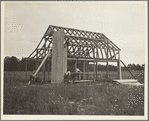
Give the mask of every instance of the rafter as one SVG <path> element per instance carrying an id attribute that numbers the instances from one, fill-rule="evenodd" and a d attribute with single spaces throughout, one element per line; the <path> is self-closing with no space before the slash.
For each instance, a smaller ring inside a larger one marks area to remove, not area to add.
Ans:
<path id="1" fill-rule="evenodd" d="M 120 49 L 111 41 L 102 33 L 92 32 L 91 31 L 77 30 L 76 29 L 60 27 L 56 26 L 52 26 L 50 25 L 34 51 L 30 54 L 28 58 L 42 58 L 47 54 L 44 54 L 48 52 L 48 48 L 52 48 L 53 44 L 53 33 L 61 29 L 65 33 L 65 37 L 64 38 L 67 43 L 67 52 L 68 52 L 67 56 L 71 58 L 91 58 L 95 57 L 96 58 L 102 59 L 106 59 L 107 55 L 107 47 L 108 49 L 108 53 L 109 59 L 116 59 L 116 54 Z M 43 43 L 44 41 L 44 45 Z"/>

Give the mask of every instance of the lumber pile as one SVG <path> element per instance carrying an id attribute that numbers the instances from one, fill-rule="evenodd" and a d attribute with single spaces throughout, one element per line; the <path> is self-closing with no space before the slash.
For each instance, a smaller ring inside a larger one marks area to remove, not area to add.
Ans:
<path id="1" fill-rule="evenodd" d="M 122 84 L 132 86 L 144 86 L 144 84 L 142 84 L 139 82 L 137 81 L 139 80 L 131 79 L 124 79 L 120 80 L 114 80 L 112 81 L 118 84 Z"/>

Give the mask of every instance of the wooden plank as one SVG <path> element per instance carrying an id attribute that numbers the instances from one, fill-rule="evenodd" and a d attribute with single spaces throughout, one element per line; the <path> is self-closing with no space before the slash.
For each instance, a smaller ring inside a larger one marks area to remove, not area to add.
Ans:
<path id="1" fill-rule="evenodd" d="M 53 43 L 52 58 L 52 64 L 51 79 L 51 83 L 60 83 L 64 81 L 64 75 L 66 72 L 65 73 L 66 69 L 64 68 L 68 68 L 64 65 L 67 63 L 64 63 L 64 60 L 67 59 L 66 53 L 64 52 L 65 50 L 63 43 L 64 41 L 64 36 L 65 36 L 63 31 L 62 30 L 58 30 L 60 31 L 54 32 L 53 39 Z"/>
<path id="2" fill-rule="evenodd" d="M 93 57 L 95 60 L 95 49 L 93 48 L 92 47 Z"/>
<path id="3" fill-rule="evenodd" d="M 108 45 L 108 41 L 107 44 L 107 54 L 106 52 L 107 56 L 107 66 L 106 64 L 107 69 L 106 67 L 107 80 L 108 82 L 109 76 L 109 70 L 108 59 L 109 61 L 108 56 L 108 52 L 109 50 Z"/>
<path id="4" fill-rule="evenodd" d="M 98 61 L 96 61 L 96 76 L 95 80 L 97 81 L 97 77 L 98 69 Z"/>
<path id="5" fill-rule="evenodd" d="M 95 77 L 96 79 L 95 74 L 95 49 L 94 48 L 92 49 L 93 53 L 94 63 L 94 79 L 93 79 L 95 82 Z"/>
<path id="6" fill-rule="evenodd" d="M 101 58 L 99 57 L 98 48 L 96 48 L 96 49 L 96 58 Z"/>
<path id="7" fill-rule="evenodd" d="M 132 73 L 127 67 L 121 59 L 120 61 L 124 66 L 127 70 L 128 71 L 129 71 L 133 78 L 136 79 L 136 78 Z"/>
<path id="8" fill-rule="evenodd" d="M 95 75 L 96 77 L 95 72 L 96 74 L 95 70 L 96 72 L 95 65 L 95 58 L 94 61 L 94 79 L 93 79 L 95 83 L 96 78 Z"/>
<path id="9" fill-rule="evenodd" d="M 106 48 L 103 49 L 105 53 L 106 58 L 105 56 L 106 59 L 107 57 L 107 52 Z"/>
<path id="10" fill-rule="evenodd" d="M 83 72 L 85 72 L 86 68 L 84 67 L 86 67 L 85 63 L 86 64 L 85 60 L 83 60 Z"/>
<path id="11" fill-rule="evenodd" d="M 102 60 L 104 58 L 103 53 L 101 48 L 100 49 L 101 54 L 102 56 Z"/>
<path id="12" fill-rule="evenodd" d="M 86 62 L 87 61 L 83 60 L 83 72 L 87 71 L 86 70 Z M 85 79 L 86 75 L 84 73 L 83 75 L 83 79 Z"/>
<path id="13" fill-rule="evenodd" d="M 42 67 L 43 73 L 43 80 L 45 83 L 45 65 L 46 67 L 45 62 Z"/>
<path id="14" fill-rule="evenodd" d="M 48 83 L 50 81 L 49 78 L 49 74 L 50 70 L 49 72 L 50 66 L 50 58 L 48 56 L 48 62 L 47 60 L 48 66 Z"/>
<path id="15" fill-rule="evenodd" d="M 73 58 L 67 58 L 67 60 L 84 60 L 94 62 L 94 59 L 92 58 L 77 58 L 71 57 Z M 102 58 L 95 58 L 95 61 L 104 62 L 106 62 L 107 60 L 108 59 L 102 59 L 104 58 L 100 59 Z M 117 62 L 118 59 L 112 59 L 114 60 L 109 60 L 107 61 L 110 62 Z M 41 62 L 43 59 L 44 58 L 39 58 L 37 61 Z M 36 60 L 33 58 L 27 58 L 27 60 Z M 51 60 L 51 57 L 50 58 Z"/>
<path id="16" fill-rule="evenodd" d="M 116 59 L 116 55 L 115 55 L 116 54 L 114 50 L 115 49 L 112 49 L 114 54 L 115 56 L 114 55 L 114 59 Z"/>
<path id="17" fill-rule="evenodd" d="M 38 59 L 38 48 L 36 51 L 36 59 Z"/>
<path id="18" fill-rule="evenodd" d="M 112 49 L 109 49 L 110 57 L 112 57 L 111 50 Z"/>
<path id="19" fill-rule="evenodd" d="M 122 79 L 121 69 L 120 60 L 120 52 L 119 50 L 118 59 L 118 72 L 119 76 L 118 74 L 120 80 L 121 79 Z"/>
<path id="20" fill-rule="evenodd" d="M 88 82 L 92 82 L 94 80 L 81 80 L 77 81 L 76 79 L 75 83 Z"/>
<path id="21" fill-rule="evenodd" d="M 100 62 L 107 62 L 107 59 L 96 59 L 98 58 L 93 59 L 87 58 L 66 58 L 69 60 L 83 60 L 87 61 L 94 62 L 94 60 Z M 118 60 L 119 59 L 116 59 L 112 60 L 108 60 L 108 62 L 117 62 Z"/>
<path id="22" fill-rule="evenodd" d="M 75 46 L 73 57 L 76 53 L 78 51 L 75 49 L 79 49 L 77 48 L 78 46 Z M 76 45 L 80 45 L 79 44 L 75 38 L 74 41 L 78 44 Z"/>
<path id="23" fill-rule="evenodd" d="M 46 60 L 43 65 L 43 80 L 45 83 L 45 70 L 46 72 L 45 68 L 46 66 L 45 62 L 46 64 Z M 46 38 L 45 41 L 43 48 L 43 57 L 47 56 L 46 55 L 46 49 L 45 51 L 46 47 Z"/>

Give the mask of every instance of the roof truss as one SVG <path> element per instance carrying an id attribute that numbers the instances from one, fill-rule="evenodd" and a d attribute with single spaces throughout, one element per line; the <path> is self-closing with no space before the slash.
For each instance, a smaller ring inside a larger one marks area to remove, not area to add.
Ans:
<path id="1" fill-rule="evenodd" d="M 108 59 L 110 60 L 117 59 L 117 55 L 120 50 L 114 43 L 107 38 L 104 34 L 100 33 L 87 31 L 79 30 L 68 28 L 60 27 L 56 26 L 52 26 L 50 25 L 39 43 L 35 50 L 30 54 L 28 58 L 32 58 L 39 59 L 44 57 L 48 51 L 48 48 L 52 48 L 53 44 L 53 33 L 56 31 L 60 30 L 60 29 L 64 31 L 65 35 L 65 43 L 67 43 L 67 46 L 68 58 L 75 58 L 94 59 Z"/>

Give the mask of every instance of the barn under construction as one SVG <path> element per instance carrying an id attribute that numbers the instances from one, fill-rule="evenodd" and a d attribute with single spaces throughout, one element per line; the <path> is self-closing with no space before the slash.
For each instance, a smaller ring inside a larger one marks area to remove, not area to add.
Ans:
<path id="1" fill-rule="evenodd" d="M 118 47 L 111 41 L 102 33 L 80 30 L 55 26 L 50 25 L 41 40 L 38 45 L 32 53 L 28 56 L 27 60 L 33 59 L 36 60 L 36 66 L 35 71 L 32 75 L 36 76 L 40 69 L 43 68 L 43 80 L 45 80 L 45 62 L 51 60 L 52 64 L 51 65 L 51 75 L 49 78 L 49 69 L 48 72 L 48 79 L 51 80 L 51 83 L 59 83 L 63 82 L 65 73 L 67 72 L 67 61 L 73 61 L 75 62 L 74 67 L 78 69 L 77 64 L 80 60 L 82 63 L 83 67 L 81 74 L 85 74 L 86 70 L 86 63 L 92 62 L 94 64 L 93 69 L 94 67 L 93 78 L 94 82 L 97 78 L 97 67 L 98 63 L 103 62 L 107 63 L 106 64 L 106 70 L 107 80 L 109 74 L 108 67 L 108 63 L 111 62 L 117 63 L 117 79 L 122 79 L 120 61 L 121 63 L 120 56 L 120 48 Z M 26 69 L 27 71 L 27 67 L 26 65 Z"/>

